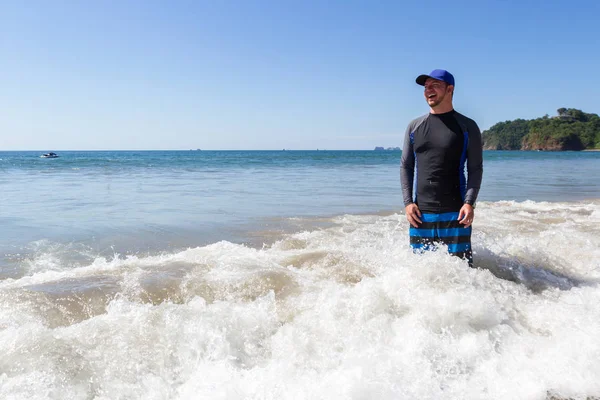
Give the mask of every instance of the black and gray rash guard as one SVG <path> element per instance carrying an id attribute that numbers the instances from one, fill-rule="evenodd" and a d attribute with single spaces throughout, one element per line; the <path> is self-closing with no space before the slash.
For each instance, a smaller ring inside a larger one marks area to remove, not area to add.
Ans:
<path id="1" fill-rule="evenodd" d="M 480 130 L 474 121 L 453 110 L 444 114 L 428 114 L 412 121 L 407 128 L 401 159 L 401 178 L 404 206 L 415 202 L 422 212 L 431 213 L 458 212 L 464 203 L 475 204 L 482 180 L 483 169 L 482 142 Z M 465 176 L 465 163 L 467 167 L 467 176 Z"/>

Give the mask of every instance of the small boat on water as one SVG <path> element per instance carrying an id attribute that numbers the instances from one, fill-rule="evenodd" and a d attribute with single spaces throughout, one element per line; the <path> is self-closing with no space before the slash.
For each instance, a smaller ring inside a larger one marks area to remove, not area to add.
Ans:
<path id="1" fill-rule="evenodd" d="M 52 152 L 48 152 L 50 153 L 47 153 L 40 155 L 40 158 L 57 158 L 59 157 L 56 153 Z"/>

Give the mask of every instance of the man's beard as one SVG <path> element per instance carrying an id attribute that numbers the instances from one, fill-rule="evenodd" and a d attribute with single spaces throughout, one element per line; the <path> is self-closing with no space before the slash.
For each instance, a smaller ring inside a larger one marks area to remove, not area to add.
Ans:
<path id="1" fill-rule="evenodd" d="M 432 104 L 431 102 L 430 104 L 429 99 L 427 101 L 430 107 L 436 107 L 441 104 L 444 100 L 445 98 L 445 94 L 444 94 L 441 96 L 437 95 L 435 99 Z"/>

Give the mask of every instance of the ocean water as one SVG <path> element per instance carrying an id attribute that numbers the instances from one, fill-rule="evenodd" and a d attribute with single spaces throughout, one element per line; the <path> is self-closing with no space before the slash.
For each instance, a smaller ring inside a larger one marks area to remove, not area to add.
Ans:
<path id="1" fill-rule="evenodd" d="M 484 152 L 484 182 L 476 211 L 473 239 L 475 270 L 441 250 L 417 256 L 410 252 L 399 184 L 399 151 L 300 151 L 66 152 L 56 159 L 41 159 L 38 152 L 0 152 L 0 399 L 507 399 L 586 398 L 600 393 L 600 152 Z"/>

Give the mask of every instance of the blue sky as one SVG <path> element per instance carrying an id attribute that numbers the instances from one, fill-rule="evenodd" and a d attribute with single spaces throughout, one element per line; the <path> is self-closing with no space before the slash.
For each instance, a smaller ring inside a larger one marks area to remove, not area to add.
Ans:
<path id="1" fill-rule="evenodd" d="M 5 1 L 0 4 L 0 150 L 141 149 L 371 149 L 376 146 L 401 146 L 404 130 L 411 119 L 428 112 L 421 88 L 413 82 L 416 76 L 436 68 L 449 69 L 456 77 L 455 109 L 476 120 L 483 130 L 499 121 L 553 115 L 559 107 L 572 107 L 600 114 L 600 30 L 598 1 L 458 1 L 448 2 L 396 1 L 113 1 Z"/>

